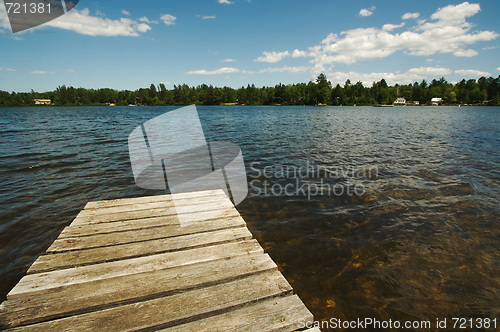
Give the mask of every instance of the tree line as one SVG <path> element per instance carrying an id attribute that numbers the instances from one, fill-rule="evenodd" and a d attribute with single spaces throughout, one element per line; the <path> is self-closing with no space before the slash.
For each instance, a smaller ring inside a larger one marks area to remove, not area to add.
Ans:
<path id="1" fill-rule="evenodd" d="M 432 98 L 442 98 L 443 104 L 452 105 L 463 104 L 500 105 L 500 77 L 483 77 L 476 79 L 462 80 L 454 85 L 446 81 L 444 77 L 438 80 L 434 79 L 429 83 L 425 80 L 411 84 L 389 86 L 384 79 L 377 82 L 373 82 L 371 87 L 365 87 L 360 81 L 354 84 L 348 79 L 342 87 L 339 83 L 333 87 L 324 74 L 320 74 L 314 82 L 302 83 L 285 85 L 280 83 L 273 87 L 265 86 L 259 88 L 252 84 L 236 89 L 226 86 L 222 88 L 204 84 L 191 87 L 185 84 L 179 85 L 174 85 L 172 89 L 167 89 L 163 83 L 157 85 L 151 84 L 150 88 L 141 88 L 135 91 L 125 90 L 120 91 L 108 88 L 96 89 L 90 89 L 59 86 L 56 90 L 41 93 L 33 91 L 25 93 L 8 92 L 0 90 L 0 107 L 13 106 L 27 106 L 34 105 L 34 99 L 50 99 L 55 106 L 77 106 L 114 104 L 119 105 L 188 105 L 192 104 L 203 105 L 237 104 L 244 105 L 315 105 L 319 104 L 334 105 L 367 105 L 392 104 L 398 97 L 405 98 L 408 104 L 418 101 L 420 105 L 430 105 Z"/>

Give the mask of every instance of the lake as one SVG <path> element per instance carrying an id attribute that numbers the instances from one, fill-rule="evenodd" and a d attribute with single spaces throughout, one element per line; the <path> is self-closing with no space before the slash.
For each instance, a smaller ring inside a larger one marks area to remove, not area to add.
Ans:
<path id="1" fill-rule="evenodd" d="M 442 319 L 497 317 L 500 310 L 500 107 L 410 107 L 376 108 L 370 107 L 200 106 L 198 111 L 207 141 L 225 141 L 238 145 L 243 153 L 249 186 L 249 195 L 237 207 L 254 236 L 273 259 L 317 320 L 351 320 L 370 318 L 381 320 L 417 321 Z M 134 182 L 128 152 L 128 136 L 139 124 L 178 107 L 45 107 L 41 108 L 0 108 L 0 295 L 2 300 L 32 264 L 89 201 L 165 194 L 161 191 L 141 189 Z"/>

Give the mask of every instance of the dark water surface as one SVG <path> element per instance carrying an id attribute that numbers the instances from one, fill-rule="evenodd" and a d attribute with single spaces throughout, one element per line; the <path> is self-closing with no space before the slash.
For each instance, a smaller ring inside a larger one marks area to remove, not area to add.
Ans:
<path id="1" fill-rule="evenodd" d="M 318 320 L 351 320 L 370 318 L 396 321 L 430 320 L 434 326 L 437 318 L 498 318 L 500 305 L 500 107 L 401 107 L 389 108 L 355 107 L 244 107 L 197 107 L 207 140 L 232 142 L 240 146 L 245 160 L 251 194 L 237 207 L 254 236 L 277 263 L 298 294 Z M 88 201 L 163 194 L 135 186 L 130 165 L 127 143 L 128 135 L 140 124 L 175 107 L 48 107 L 44 108 L 0 108 L 0 295 L 2 299 L 24 274 L 29 266 L 54 240 Z"/>

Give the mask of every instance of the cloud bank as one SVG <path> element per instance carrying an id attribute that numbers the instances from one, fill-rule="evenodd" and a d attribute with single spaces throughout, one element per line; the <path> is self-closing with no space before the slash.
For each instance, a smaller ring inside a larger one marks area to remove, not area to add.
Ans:
<path id="1" fill-rule="evenodd" d="M 324 71 L 327 66 L 331 67 L 336 63 L 351 64 L 361 61 L 387 57 L 399 51 L 412 56 L 427 56 L 438 53 L 451 53 L 457 57 L 473 57 L 480 53 L 467 47 L 472 44 L 482 41 L 490 41 L 498 38 L 498 33 L 491 31 L 471 31 L 473 25 L 466 20 L 480 11 L 480 5 L 466 2 L 458 5 L 451 5 L 440 8 L 426 20 L 418 21 L 416 25 L 409 27 L 401 33 L 392 33 L 393 30 L 405 27 L 405 21 L 398 25 L 392 24 L 386 24 L 381 28 L 374 27 L 366 28 L 361 28 L 344 31 L 339 34 L 331 33 L 318 45 L 311 47 L 306 51 L 302 50 L 275 52 L 263 52 L 263 55 L 254 60 L 258 62 L 276 63 L 288 57 L 302 56 L 311 58 L 310 62 L 313 66 L 313 73 L 317 74 Z M 405 13 L 402 18 L 407 19 L 419 17 L 419 13 Z"/>

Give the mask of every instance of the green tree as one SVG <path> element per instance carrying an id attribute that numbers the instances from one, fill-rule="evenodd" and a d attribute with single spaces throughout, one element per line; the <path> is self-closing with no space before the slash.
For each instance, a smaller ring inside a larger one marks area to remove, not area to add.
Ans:
<path id="1" fill-rule="evenodd" d="M 57 89 L 58 95 L 58 103 L 61 105 L 66 105 L 68 100 L 67 89 L 65 85 L 61 86 L 60 85 Z"/>
<path id="2" fill-rule="evenodd" d="M 157 92 L 156 88 L 154 84 L 151 84 L 149 90 L 149 95 L 150 99 L 152 99 L 156 97 L 157 96 Z"/>
<path id="3" fill-rule="evenodd" d="M 76 104 L 77 100 L 75 89 L 71 86 L 68 90 L 67 93 L 69 102 L 73 104 Z"/>

